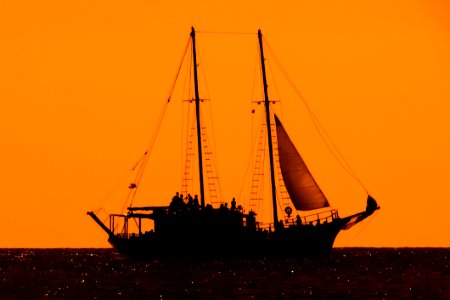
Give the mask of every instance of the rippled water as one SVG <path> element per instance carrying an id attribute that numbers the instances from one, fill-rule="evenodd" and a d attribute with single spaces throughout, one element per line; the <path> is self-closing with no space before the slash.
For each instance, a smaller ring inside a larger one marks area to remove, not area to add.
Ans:
<path id="1" fill-rule="evenodd" d="M 76 299 L 240 299 L 450 299 L 450 248 L 346 248 L 334 250 L 328 259 L 280 259 L 205 261 L 135 261 L 122 256 L 109 249 L 0 249 L 0 299 L 38 299 L 53 298 Z"/>

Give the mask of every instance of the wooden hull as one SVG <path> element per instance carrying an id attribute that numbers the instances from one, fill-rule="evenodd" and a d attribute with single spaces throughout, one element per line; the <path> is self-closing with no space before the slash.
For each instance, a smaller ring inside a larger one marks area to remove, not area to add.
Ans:
<path id="1" fill-rule="evenodd" d="M 243 232 L 239 235 L 217 236 L 207 236 L 200 234 L 195 234 L 166 237 L 150 236 L 131 237 L 127 238 L 111 235 L 109 241 L 119 252 L 130 257 L 141 259 L 174 258 L 252 258 L 273 256 L 290 257 L 321 257 L 328 256 L 332 249 L 335 238 L 344 225 L 341 219 L 334 222 L 317 226 L 303 225 L 297 225 L 289 227 L 270 233 L 266 231 Z"/>

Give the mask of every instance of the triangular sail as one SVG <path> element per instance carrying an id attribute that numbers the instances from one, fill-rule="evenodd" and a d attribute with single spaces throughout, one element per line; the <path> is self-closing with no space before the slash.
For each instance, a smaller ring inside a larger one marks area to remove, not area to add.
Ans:
<path id="1" fill-rule="evenodd" d="M 305 163 L 293 144 L 277 116 L 275 115 L 276 128 L 278 143 L 279 160 L 281 171 L 285 185 L 293 204 L 296 209 L 305 211 L 323 208 L 330 206 L 325 196 L 315 181 L 308 169 Z"/>

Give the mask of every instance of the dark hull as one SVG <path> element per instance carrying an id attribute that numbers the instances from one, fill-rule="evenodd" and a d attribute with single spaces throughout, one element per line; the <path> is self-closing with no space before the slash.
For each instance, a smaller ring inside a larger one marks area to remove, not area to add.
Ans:
<path id="1" fill-rule="evenodd" d="M 155 231 L 143 232 L 139 228 L 139 234 L 116 234 L 101 222 L 93 212 L 87 212 L 101 228 L 108 233 L 110 244 L 121 253 L 127 256 L 140 259 L 175 258 L 228 258 L 289 257 L 299 258 L 304 257 L 324 257 L 330 254 L 336 237 L 342 229 L 348 229 L 374 213 L 379 207 L 374 205 L 368 207 L 365 211 L 343 218 L 332 216 L 331 221 L 327 219 L 323 222 L 316 221 L 315 225 L 298 222 L 280 223 L 277 230 L 259 228 L 251 215 L 245 215 L 236 211 L 207 210 L 170 213 L 154 208 L 154 213 L 149 215 L 137 214 L 125 215 L 125 220 L 136 218 L 141 222 L 140 218 L 147 217 L 153 218 L 155 222 Z"/>
<path id="2" fill-rule="evenodd" d="M 237 236 L 220 236 L 186 235 L 174 237 L 168 237 L 146 236 L 125 238 L 111 235 L 109 241 L 119 252 L 130 257 L 142 259 L 173 258 L 252 258 L 273 256 L 290 257 L 322 257 L 330 255 L 335 238 L 345 223 L 340 220 L 335 220 L 334 222 L 317 226 L 297 225 L 286 228 L 270 233 L 266 231 L 245 232 Z"/>

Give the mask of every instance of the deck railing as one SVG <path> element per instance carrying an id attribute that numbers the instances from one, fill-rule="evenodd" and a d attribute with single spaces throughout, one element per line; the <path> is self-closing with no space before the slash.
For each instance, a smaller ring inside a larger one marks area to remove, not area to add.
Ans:
<path id="1" fill-rule="evenodd" d="M 110 231 L 115 235 L 125 238 L 137 237 L 143 235 L 142 228 L 142 221 L 140 215 L 114 214 L 110 214 Z M 337 209 L 333 209 L 304 216 L 299 216 L 286 218 L 281 222 L 277 225 L 287 228 L 291 226 L 300 225 L 315 225 L 327 223 L 330 223 L 334 220 L 339 218 Z M 256 222 L 256 229 L 259 230 L 272 232 L 275 227 L 273 223 Z M 129 219 L 137 219 L 136 223 L 138 232 L 133 233 L 129 233 Z M 115 229 L 120 225 L 120 231 Z"/>
<path id="2" fill-rule="evenodd" d="M 281 224 L 286 228 L 295 225 L 315 225 L 327 223 L 331 223 L 334 220 L 339 218 L 338 214 L 338 210 L 334 209 L 329 210 L 300 217 L 300 216 L 285 218 Z M 274 227 L 274 223 L 269 223 L 257 222 L 257 230 L 268 230 L 269 232 L 273 231 Z"/>

